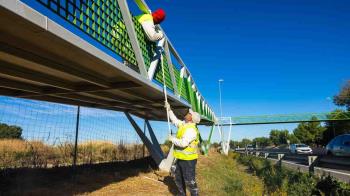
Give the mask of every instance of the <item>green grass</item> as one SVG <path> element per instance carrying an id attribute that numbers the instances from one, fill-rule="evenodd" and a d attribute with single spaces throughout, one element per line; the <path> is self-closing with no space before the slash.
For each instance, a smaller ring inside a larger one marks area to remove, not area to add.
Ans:
<path id="1" fill-rule="evenodd" d="M 199 158 L 198 166 L 197 179 L 201 195 L 250 195 L 248 196 L 257 195 L 263 195 L 264 187 L 262 180 L 253 175 L 246 172 L 247 168 L 237 163 L 234 156 L 237 155 L 231 154 L 228 156 L 224 156 L 217 153 L 212 153 L 207 157 Z"/>

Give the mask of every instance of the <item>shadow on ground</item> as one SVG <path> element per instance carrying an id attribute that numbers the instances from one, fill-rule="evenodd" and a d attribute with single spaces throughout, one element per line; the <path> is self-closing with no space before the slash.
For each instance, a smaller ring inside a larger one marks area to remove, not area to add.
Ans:
<path id="1" fill-rule="evenodd" d="M 168 187 L 169 192 L 173 195 L 177 195 L 178 193 L 176 185 L 173 178 L 170 176 L 166 176 L 163 181 L 163 183 L 167 185 Z"/>
<path id="2" fill-rule="evenodd" d="M 149 172 L 156 168 L 153 160 L 149 157 L 141 159 L 125 162 L 106 163 L 91 165 L 82 165 L 75 168 L 69 167 L 63 167 L 44 169 L 32 168 L 10 169 L 1 171 L 0 180 L 0 195 L 74 195 L 92 192 L 101 188 L 109 184 L 122 181 L 129 177 L 136 176 L 140 173 Z M 167 179 L 166 182 L 170 189 L 175 190 L 171 187 L 175 186 L 171 179 Z"/>

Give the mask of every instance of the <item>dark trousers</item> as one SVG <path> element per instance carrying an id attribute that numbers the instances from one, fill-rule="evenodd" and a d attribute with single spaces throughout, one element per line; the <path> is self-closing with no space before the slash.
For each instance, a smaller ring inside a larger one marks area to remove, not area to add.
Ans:
<path id="1" fill-rule="evenodd" d="M 181 196 L 185 196 L 186 194 L 186 185 L 189 190 L 191 194 L 191 196 L 198 196 L 198 189 L 197 184 L 195 178 L 195 170 L 197 161 L 196 159 L 194 160 L 189 161 L 183 160 L 177 160 L 176 164 L 175 177 L 175 183 Z"/>

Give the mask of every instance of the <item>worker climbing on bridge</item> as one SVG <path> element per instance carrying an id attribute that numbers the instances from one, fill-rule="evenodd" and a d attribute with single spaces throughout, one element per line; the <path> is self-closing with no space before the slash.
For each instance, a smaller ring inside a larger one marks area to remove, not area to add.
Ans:
<path id="1" fill-rule="evenodd" d="M 195 177 L 195 171 L 198 155 L 198 147 L 200 135 L 198 129 L 196 125 L 200 122 L 200 115 L 190 109 L 188 113 L 184 116 L 184 121 L 179 120 L 174 114 L 169 104 L 166 101 L 165 106 L 169 114 L 169 117 L 171 121 L 178 129 L 176 137 L 170 136 L 169 139 L 174 145 L 174 152 L 173 154 L 176 159 L 175 183 L 181 196 L 186 196 L 186 186 L 190 190 L 191 196 L 195 196 L 198 195 L 198 189 Z"/>
<path id="2" fill-rule="evenodd" d="M 158 9 L 152 13 L 149 11 L 138 16 L 136 16 L 136 18 L 143 28 L 144 31 L 146 35 L 149 40 L 155 42 L 161 40 L 164 36 L 163 32 L 161 30 L 158 25 L 159 24 L 164 20 L 166 15 L 163 9 Z"/>

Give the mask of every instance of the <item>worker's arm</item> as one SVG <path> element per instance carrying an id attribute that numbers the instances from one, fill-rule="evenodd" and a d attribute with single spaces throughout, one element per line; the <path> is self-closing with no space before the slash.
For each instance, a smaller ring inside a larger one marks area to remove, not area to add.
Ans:
<path id="1" fill-rule="evenodd" d="M 172 123 L 177 127 L 178 127 L 184 123 L 184 122 L 178 119 L 175 115 L 172 110 L 169 110 L 168 113 L 169 113 L 169 117 Z"/>
<path id="2" fill-rule="evenodd" d="M 184 123 L 184 121 L 179 120 L 171 109 L 171 107 L 169 103 L 165 102 L 165 107 L 167 111 L 171 122 L 177 127 L 178 127 Z"/>
<path id="3" fill-rule="evenodd" d="M 149 40 L 155 42 L 161 40 L 164 36 L 163 32 L 154 25 L 153 21 L 149 20 L 142 22 L 141 24 L 143 28 L 145 33 Z"/>
<path id="4" fill-rule="evenodd" d="M 170 141 L 176 146 L 183 148 L 187 147 L 192 141 L 196 139 L 196 134 L 197 134 L 195 130 L 196 129 L 190 128 L 188 128 L 185 133 L 181 139 L 178 139 L 174 137 L 170 137 Z"/>

